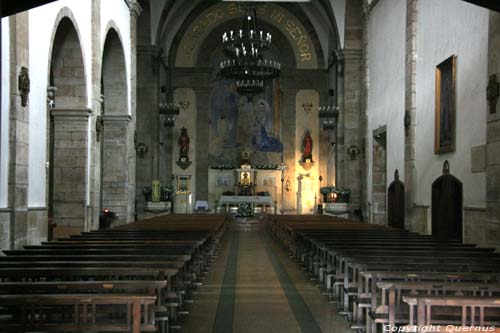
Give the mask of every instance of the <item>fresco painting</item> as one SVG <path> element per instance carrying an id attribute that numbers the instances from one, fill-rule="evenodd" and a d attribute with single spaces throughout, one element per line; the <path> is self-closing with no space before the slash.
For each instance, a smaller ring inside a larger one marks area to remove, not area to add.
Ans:
<path id="1" fill-rule="evenodd" d="M 227 164 L 238 165 L 243 151 L 250 151 L 252 164 L 263 163 L 281 163 L 281 156 L 283 145 L 280 139 L 279 109 L 275 101 L 279 95 L 276 82 L 266 82 L 264 93 L 250 97 L 238 94 L 234 81 L 216 78 L 210 101 L 210 130 L 209 161 L 210 165 Z"/>

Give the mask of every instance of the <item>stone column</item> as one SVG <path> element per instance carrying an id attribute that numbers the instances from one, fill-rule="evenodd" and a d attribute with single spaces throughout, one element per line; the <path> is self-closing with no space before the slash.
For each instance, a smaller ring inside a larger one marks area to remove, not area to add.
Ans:
<path id="1" fill-rule="evenodd" d="M 498 100 L 493 103 L 490 99 L 489 103 L 493 110 L 488 109 L 487 128 L 487 164 L 486 168 L 487 190 L 487 206 L 488 222 L 485 226 L 484 235 L 486 245 L 494 246 L 500 249 L 500 108 Z M 489 79 L 492 75 L 496 75 L 498 81 L 500 81 L 500 13 L 490 11 L 489 28 L 488 76 L 485 80 Z"/>
<path id="2" fill-rule="evenodd" d="M 196 196 L 195 201 L 203 200 L 208 202 L 208 184 L 209 162 L 208 156 L 209 148 L 209 113 L 211 92 L 212 88 L 195 88 L 196 100 L 197 107 L 196 136 Z"/>
<path id="3" fill-rule="evenodd" d="M 349 188 L 351 192 L 349 209 L 351 213 L 362 208 L 362 193 L 364 181 L 363 176 L 364 156 L 365 156 L 363 140 L 364 135 L 362 122 L 363 118 L 363 54 L 361 49 L 345 49 L 338 53 L 338 58 L 343 62 L 343 75 L 339 83 L 339 104 L 341 112 L 339 117 L 338 154 L 338 160 L 337 165 L 339 172 L 338 177 L 339 185 L 345 187 Z"/>
<path id="4" fill-rule="evenodd" d="M 283 202 L 278 201 L 279 204 L 285 212 L 293 212 L 296 208 L 297 196 L 296 198 L 297 186 L 297 181 L 295 172 L 296 156 L 296 148 L 295 144 L 296 120 L 296 96 L 299 89 L 287 88 L 283 88 L 283 101 L 282 132 L 281 137 L 283 145 L 283 159 L 287 168 L 284 174 L 284 181 L 289 180 L 290 186 L 290 190 L 288 193 L 283 187 Z"/>
<path id="5" fill-rule="evenodd" d="M 136 128 L 136 141 L 133 146 L 137 147 L 139 146 L 144 147 L 148 150 L 137 154 L 135 178 L 136 186 L 135 191 L 136 195 L 135 199 L 137 203 L 136 208 L 138 213 L 142 213 L 145 205 L 144 198 L 142 191 L 144 187 L 152 185 L 152 180 L 158 176 L 158 135 L 159 127 L 164 125 L 159 124 L 158 95 L 158 77 L 159 73 L 155 58 L 158 54 L 158 47 L 141 45 L 137 47 L 137 61 L 136 70 L 137 76 L 136 85 L 137 89 L 132 89 L 132 93 L 136 97 L 131 99 L 136 101 L 136 108 L 141 109 L 137 115 L 135 125 L 131 123 L 131 128 Z M 133 91 L 137 90 L 136 95 Z"/>
<path id="6" fill-rule="evenodd" d="M 89 196 L 89 202 L 87 203 L 90 208 L 88 219 L 85 225 L 85 230 L 98 229 L 98 224 L 100 212 L 101 172 L 101 163 L 100 144 L 97 140 L 96 129 L 96 125 L 97 117 L 101 115 L 102 111 L 101 81 L 102 67 L 102 56 L 100 32 L 101 24 L 100 26 L 101 17 L 100 19 L 101 0 L 92 0 L 92 6 L 91 21 L 92 33 L 91 38 L 92 44 L 91 51 L 92 63 L 91 67 L 92 73 L 92 93 L 91 108 L 93 111 L 90 116 L 90 135 L 89 139 L 90 149 L 90 177 L 88 186 Z"/>
<path id="7" fill-rule="evenodd" d="M 425 207 L 419 208 L 415 207 L 415 197 L 416 189 L 415 176 L 416 168 L 415 163 L 416 157 L 415 153 L 416 117 L 416 84 L 417 36 L 418 0 L 407 0 L 406 35 L 406 62 L 405 85 L 405 159 L 404 181 L 405 191 L 405 229 L 417 231 L 415 224 L 417 209 L 421 211 L 420 216 L 426 218 L 427 212 Z"/>
<path id="8" fill-rule="evenodd" d="M 102 138 L 104 146 L 102 161 L 102 198 L 103 208 L 108 208 L 118 215 L 117 223 L 132 222 L 133 205 L 130 205 L 130 196 L 134 196 L 129 189 L 130 178 L 129 157 L 129 137 L 131 118 L 129 115 L 103 115 L 103 133 Z"/>
<path id="9" fill-rule="evenodd" d="M 130 77 L 131 97 L 130 113 L 131 117 L 128 134 L 127 154 L 128 158 L 128 193 L 130 194 L 128 198 L 128 214 L 127 221 L 130 222 L 136 220 L 136 198 L 133 194 L 136 190 L 136 152 L 135 148 L 136 134 L 137 104 L 137 22 L 138 16 L 142 13 L 142 9 L 139 3 L 135 0 L 130 3 L 130 25 L 131 65 Z"/>
<path id="10" fill-rule="evenodd" d="M 53 181 L 54 195 L 53 201 L 54 207 L 53 218 L 58 227 L 63 227 L 71 233 L 84 230 L 87 214 L 85 205 L 86 199 L 87 161 L 89 157 L 87 148 L 89 143 L 88 130 L 88 123 L 91 110 L 87 109 L 54 109 L 50 112 L 54 123 L 54 177 Z"/>
<path id="11" fill-rule="evenodd" d="M 21 92 L 18 89 L 18 85 L 19 75 L 23 67 L 29 69 L 29 17 L 27 11 L 10 17 L 10 101 L 9 124 L 9 174 L 8 178 L 9 186 L 8 205 L 11 210 L 10 229 L 10 248 L 19 248 L 27 243 L 28 219 L 28 173 L 29 151 L 29 97 L 24 106 L 22 104 Z"/>

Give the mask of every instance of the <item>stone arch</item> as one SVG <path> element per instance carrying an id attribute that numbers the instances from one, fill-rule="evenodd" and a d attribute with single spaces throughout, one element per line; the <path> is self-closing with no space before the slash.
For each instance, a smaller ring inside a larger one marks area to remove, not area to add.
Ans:
<path id="1" fill-rule="evenodd" d="M 238 9 L 235 4 L 225 3 L 220 3 L 206 9 L 180 30 L 185 32 L 177 36 L 176 49 L 172 49 L 170 53 L 175 57 L 175 65 L 178 67 L 195 67 L 198 61 L 197 56 L 202 52 L 201 47 L 202 43 L 211 33 L 215 29 L 222 25 L 226 25 L 229 21 L 240 18 L 242 14 Z M 296 60 L 297 68 L 302 69 L 316 69 L 320 67 L 320 62 L 318 56 L 317 47 L 315 41 L 299 19 L 283 7 L 271 4 L 265 4 L 257 10 L 257 15 L 260 22 L 265 22 L 276 27 L 283 35 L 291 46 Z"/>
<path id="2" fill-rule="evenodd" d="M 87 104 L 87 91 L 85 61 L 85 57 L 84 50 L 81 46 L 81 35 L 73 13 L 68 7 L 63 7 L 56 17 L 51 38 L 51 47 L 49 55 L 48 72 L 48 82 L 52 82 L 58 89 L 56 93 L 56 108 L 84 108 Z"/>
<path id="3" fill-rule="evenodd" d="M 87 107 L 88 95 L 84 57 L 84 51 L 81 45 L 81 39 L 74 15 L 69 8 L 63 7 L 57 15 L 52 33 L 47 76 L 48 86 L 54 86 L 54 103 L 50 106 L 48 114 L 48 128 L 47 135 L 49 168 L 48 173 L 48 201 L 49 217 L 57 225 L 56 234 L 61 235 L 80 232 L 84 229 L 86 218 L 86 183 L 88 151 L 88 123 L 89 111 Z"/>
<path id="4" fill-rule="evenodd" d="M 105 97 L 104 104 L 104 109 L 106 114 L 128 114 L 127 73 L 123 43 L 118 27 L 113 21 L 110 21 L 105 31 L 105 37 L 102 49 L 101 87 L 101 91 Z"/>
<path id="5" fill-rule="evenodd" d="M 127 75 L 124 48 L 117 24 L 110 20 L 107 26 L 102 52 L 101 83 L 101 92 L 104 102 L 101 112 L 102 126 L 100 137 L 101 165 L 100 198 L 100 209 L 107 208 L 116 213 L 120 222 L 126 222 L 130 212 L 128 183 L 129 179 L 128 161 L 129 133 L 129 125 L 131 118 L 128 111 Z"/>

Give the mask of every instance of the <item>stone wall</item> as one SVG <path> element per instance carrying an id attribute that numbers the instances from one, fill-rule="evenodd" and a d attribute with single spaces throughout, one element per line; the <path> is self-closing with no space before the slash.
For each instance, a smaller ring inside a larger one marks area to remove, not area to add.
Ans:
<path id="1" fill-rule="evenodd" d="M 85 200 L 87 160 L 88 134 L 88 124 L 89 110 L 72 110 L 54 109 L 51 114 L 54 119 L 54 175 L 53 220 L 59 226 L 71 226 L 84 228 L 86 215 Z"/>
<path id="2" fill-rule="evenodd" d="M 6 249 L 10 248 L 10 232 L 11 214 L 11 210 L 9 209 L 0 209 L 0 248 L 2 249 Z"/>
<path id="3" fill-rule="evenodd" d="M 47 241 L 48 229 L 48 212 L 46 208 L 29 208 L 28 215 L 27 243 L 29 245 L 38 245 L 43 241 Z"/>
<path id="4" fill-rule="evenodd" d="M 102 209 L 107 208 L 119 215 L 116 223 L 124 223 L 128 221 L 129 207 L 129 196 L 130 194 L 128 186 L 129 181 L 128 156 L 128 139 L 130 115 L 113 115 L 103 115 L 103 133 L 102 137 L 103 143 L 102 170 Z"/>

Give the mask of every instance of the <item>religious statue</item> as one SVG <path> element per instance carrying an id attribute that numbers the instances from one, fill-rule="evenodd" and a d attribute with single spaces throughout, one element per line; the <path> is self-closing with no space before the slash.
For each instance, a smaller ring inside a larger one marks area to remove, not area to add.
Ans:
<path id="1" fill-rule="evenodd" d="M 24 108 L 27 104 L 28 97 L 30 90 L 30 80 L 29 75 L 28 68 L 27 68 L 23 66 L 18 77 L 18 89 L 20 93 L 21 99 L 21 104 Z"/>
<path id="2" fill-rule="evenodd" d="M 189 147 L 190 139 L 187 133 L 187 129 L 183 127 L 181 130 L 181 133 L 178 140 L 179 152 L 179 161 L 186 162 L 190 161 L 189 160 L 188 154 L 189 152 Z"/>
<path id="3" fill-rule="evenodd" d="M 302 142 L 302 148 L 301 146 L 302 153 L 301 162 L 304 163 L 309 163 L 313 162 L 312 156 L 313 144 L 313 140 L 312 138 L 309 130 L 307 130 L 305 134 L 304 138 Z"/>

